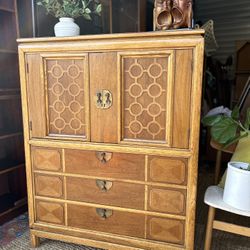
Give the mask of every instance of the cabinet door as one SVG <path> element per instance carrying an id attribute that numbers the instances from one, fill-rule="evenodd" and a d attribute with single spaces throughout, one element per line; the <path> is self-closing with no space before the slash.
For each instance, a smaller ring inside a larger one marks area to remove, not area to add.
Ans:
<path id="1" fill-rule="evenodd" d="M 28 103 L 31 137 L 46 137 L 72 139 L 89 140 L 89 112 L 88 87 L 89 83 L 88 76 L 88 54 L 66 54 L 52 53 L 50 54 L 30 54 L 26 56 L 27 64 L 28 62 L 27 83 Z"/>
<path id="2" fill-rule="evenodd" d="M 134 52 L 121 53 L 119 54 L 121 91 L 122 96 L 121 111 L 122 122 L 121 123 L 121 136 L 120 141 L 132 143 L 133 142 L 139 143 L 162 144 L 170 146 L 171 140 L 171 118 L 173 74 L 173 51 L 169 50 L 170 51 L 163 50 L 165 51 L 145 52 Z"/>

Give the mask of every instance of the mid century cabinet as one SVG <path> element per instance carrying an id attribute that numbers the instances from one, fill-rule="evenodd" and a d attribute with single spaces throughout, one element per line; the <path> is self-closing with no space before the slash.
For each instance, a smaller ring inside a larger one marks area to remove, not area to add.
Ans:
<path id="1" fill-rule="evenodd" d="M 193 249 L 196 195 L 197 163 L 202 70 L 203 66 L 203 30 L 191 30 L 130 34 L 83 36 L 71 38 L 40 38 L 19 40 L 19 49 L 27 172 L 31 238 L 33 246 L 38 246 L 40 238 L 56 239 L 108 249 L 172 249 Z"/>

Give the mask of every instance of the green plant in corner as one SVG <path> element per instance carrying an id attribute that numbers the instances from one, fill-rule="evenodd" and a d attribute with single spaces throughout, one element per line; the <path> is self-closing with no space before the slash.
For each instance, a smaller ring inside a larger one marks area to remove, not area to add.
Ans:
<path id="1" fill-rule="evenodd" d="M 204 117 L 202 120 L 203 125 L 211 127 L 211 136 L 213 140 L 219 143 L 224 145 L 224 147 L 226 147 L 236 142 L 242 138 L 249 136 L 250 136 L 250 108 L 248 108 L 246 118 L 243 124 L 240 120 L 239 108 L 236 106 L 233 110 L 230 117 L 224 114 L 221 114 Z"/>
<path id="2" fill-rule="evenodd" d="M 93 14 L 100 15 L 102 11 L 102 6 L 99 0 L 47 0 L 39 0 L 36 5 L 43 6 L 46 10 L 46 14 L 50 14 L 56 17 L 56 18 L 67 17 L 76 18 L 82 16 L 87 20 L 91 20 L 92 19 L 91 15 Z"/>

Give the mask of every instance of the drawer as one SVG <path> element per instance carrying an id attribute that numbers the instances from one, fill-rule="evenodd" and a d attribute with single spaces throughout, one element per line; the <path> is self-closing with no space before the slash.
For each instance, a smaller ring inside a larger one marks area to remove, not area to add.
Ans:
<path id="1" fill-rule="evenodd" d="M 186 195 L 186 191 L 184 190 L 173 189 L 165 188 L 161 188 L 149 187 L 148 194 L 148 210 L 150 211 L 154 211 L 167 213 L 183 215 L 185 214 Z"/>
<path id="2" fill-rule="evenodd" d="M 49 223 L 56 224 L 64 225 L 64 205 L 60 203 L 49 202 L 41 201 L 36 201 L 36 221 Z"/>
<path id="3" fill-rule="evenodd" d="M 177 158 L 162 157 L 154 156 L 150 156 L 148 162 L 148 180 L 155 182 L 159 182 L 173 184 L 186 185 L 187 181 L 187 159 Z"/>
<path id="4" fill-rule="evenodd" d="M 67 173 L 81 174 L 91 176 L 95 176 L 103 178 L 108 177 L 116 178 L 121 179 L 140 180 L 145 181 L 145 159 L 144 155 L 132 154 L 117 153 L 101 152 L 90 151 L 76 150 L 71 150 L 65 149 L 65 167 Z"/>
<path id="5" fill-rule="evenodd" d="M 53 149 L 41 148 L 32 147 L 31 153 L 32 151 L 33 169 L 36 170 L 53 171 L 57 171 L 58 172 L 62 170 L 61 155 L 61 150 L 57 149 Z"/>
<path id="6" fill-rule="evenodd" d="M 57 176 L 53 176 L 36 174 L 34 175 L 35 191 L 36 195 L 40 196 L 44 196 L 56 198 L 63 198 L 63 181 L 62 177 Z"/>
<path id="7" fill-rule="evenodd" d="M 183 245 L 184 244 L 185 228 L 185 221 L 181 220 L 170 219 L 157 217 L 148 217 L 147 220 L 147 239 L 148 239 L 172 243 Z"/>
<path id="8" fill-rule="evenodd" d="M 67 199 L 71 200 L 95 203 L 107 205 L 124 207 L 138 209 L 144 209 L 145 185 L 137 184 L 126 183 L 115 181 L 114 182 L 103 180 L 87 179 L 79 178 L 67 177 L 66 181 Z"/>
<path id="9" fill-rule="evenodd" d="M 68 204 L 68 226 L 78 228 L 99 231 L 129 236 L 138 237 L 144 238 L 145 228 L 145 215 L 141 214 L 124 212 L 122 211 L 110 210 L 106 210 L 101 208 L 97 208 L 75 205 Z"/>

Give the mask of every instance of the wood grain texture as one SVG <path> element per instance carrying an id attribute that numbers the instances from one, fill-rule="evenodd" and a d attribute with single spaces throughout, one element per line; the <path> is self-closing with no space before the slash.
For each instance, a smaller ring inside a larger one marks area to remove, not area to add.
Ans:
<path id="1" fill-rule="evenodd" d="M 165 189 L 161 188 L 162 189 L 155 187 L 149 187 L 148 196 L 148 206 L 149 210 L 167 213 L 176 214 L 181 214 L 181 215 L 185 214 L 186 195 L 184 190 Z"/>
<path id="2" fill-rule="evenodd" d="M 33 169 L 51 171 L 61 171 L 62 167 L 61 158 L 61 150 L 56 149 L 36 148 L 33 147 L 32 150 L 33 165 Z"/>
<path id="3" fill-rule="evenodd" d="M 67 178 L 67 198 L 70 200 L 82 201 L 99 204 L 132 208 L 139 209 L 144 209 L 144 198 L 145 186 L 138 184 L 131 184 L 119 182 L 118 181 L 110 182 L 112 186 L 111 186 L 109 190 L 103 189 L 103 190 L 97 185 L 97 181 L 105 182 L 105 180 L 101 180 L 76 178 Z"/>
<path id="4" fill-rule="evenodd" d="M 165 219 L 154 217 L 149 217 L 148 220 L 148 225 L 147 238 L 162 241 L 174 243 L 179 244 L 183 244 L 184 240 L 184 236 L 185 232 L 184 227 L 184 222 L 182 221 Z"/>
<path id="5" fill-rule="evenodd" d="M 118 153 L 114 153 L 110 161 L 104 163 L 99 161 L 96 155 L 96 151 L 89 151 L 71 150 L 65 149 L 65 162 L 66 172 L 71 173 L 77 173 L 87 175 L 94 175 L 103 178 L 107 177 L 131 179 L 136 180 L 144 180 L 144 162 L 145 160 L 143 155 L 129 154 Z"/>
<path id="6" fill-rule="evenodd" d="M 174 111 L 173 112 L 173 124 L 172 147 L 181 148 L 189 148 L 190 128 L 191 105 L 191 101 L 192 95 L 191 97 L 192 81 L 192 68 L 193 52 L 191 48 L 187 50 L 176 50 L 176 55 L 175 64 L 176 62 L 175 71 L 175 77 L 174 94 L 173 101 L 174 99 L 173 107 Z"/>
<path id="7" fill-rule="evenodd" d="M 64 208 L 62 204 L 49 202 L 40 201 L 36 201 L 36 220 L 38 221 L 50 223 L 55 224 L 64 224 Z"/>
<path id="8" fill-rule="evenodd" d="M 72 227 L 79 228 L 83 228 L 87 229 L 100 231 L 124 235 L 138 237 L 144 237 L 144 216 L 146 215 L 140 214 L 136 214 L 124 212 L 116 211 L 113 210 L 113 214 L 108 218 L 104 219 L 99 216 L 96 211 L 96 208 L 79 206 L 75 205 L 68 205 L 68 225 Z"/>
<path id="9" fill-rule="evenodd" d="M 119 95 L 117 92 L 117 64 L 116 53 L 91 53 L 89 58 L 90 76 L 90 90 L 91 124 L 91 142 L 117 143 L 118 140 L 116 132 L 118 128 L 118 122 L 117 124 L 118 117 L 117 102 Z M 103 90 L 108 90 L 113 97 L 113 99 L 111 107 L 107 109 L 99 109 L 96 105 L 96 96 L 98 92 Z M 103 66 L 108 64 L 108 67 Z"/>
<path id="10" fill-rule="evenodd" d="M 27 80 L 27 84 L 26 88 L 29 90 L 27 91 L 28 97 L 28 101 L 29 119 L 30 135 L 35 138 L 44 137 L 47 135 L 46 126 L 46 122 L 45 99 L 45 87 L 44 82 L 41 81 L 42 75 L 40 68 L 41 64 L 41 59 L 39 54 L 27 54 L 26 57 L 26 68 Z"/>
<path id="11" fill-rule="evenodd" d="M 35 185 L 36 195 L 41 196 L 45 196 L 57 198 L 63 198 L 63 180 L 62 178 L 57 176 L 39 175 L 35 175 L 34 180 L 35 178 Z"/>
<path id="12" fill-rule="evenodd" d="M 187 160 L 183 158 L 175 158 L 159 157 L 151 156 L 149 157 L 148 170 L 148 176 L 149 180 L 157 182 L 161 182 L 174 184 L 178 184 L 185 185 L 187 181 Z"/>

